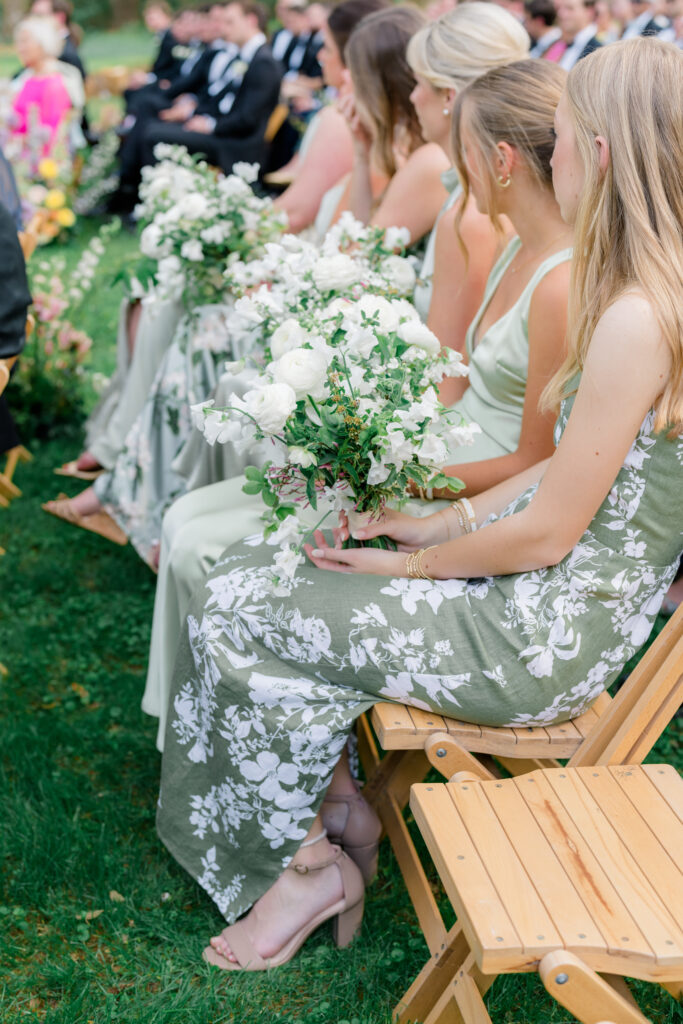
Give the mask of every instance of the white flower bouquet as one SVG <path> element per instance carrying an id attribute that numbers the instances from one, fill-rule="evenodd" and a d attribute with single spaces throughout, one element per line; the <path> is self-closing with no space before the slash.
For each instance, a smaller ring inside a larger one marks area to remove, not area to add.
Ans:
<path id="1" fill-rule="evenodd" d="M 229 262 L 260 256 L 265 244 L 279 237 L 286 228 L 286 216 L 274 208 L 271 199 L 258 197 L 251 188 L 258 175 L 258 165 L 235 164 L 231 175 L 223 176 L 201 159 L 190 156 L 184 147 L 160 144 L 154 149 L 159 163 L 144 169 L 136 215 L 143 227 L 139 242 L 143 259 L 134 272 L 136 278 L 162 298 L 181 296 L 187 310 L 219 301 L 226 288 L 224 273 Z"/>
<path id="2" fill-rule="evenodd" d="M 467 372 L 459 354 L 442 348 L 437 338 L 419 319 L 416 309 L 404 300 L 368 293 L 353 301 L 335 300 L 327 311 L 280 328 L 270 340 L 270 360 L 248 392 L 225 410 L 212 409 L 212 402 L 193 407 L 193 418 L 210 442 L 231 441 L 240 445 L 265 444 L 269 459 L 261 469 L 248 468 L 245 492 L 262 495 L 269 542 L 282 546 L 274 560 L 274 580 L 279 591 L 289 590 L 302 559 L 301 545 L 306 533 L 337 510 L 377 517 L 389 502 L 399 505 L 405 500 L 409 483 L 458 490 L 461 482 L 441 474 L 453 447 L 471 440 L 475 428 L 464 425 L 460 415 L 441 406 L 435 387 L 444 376 L 461 376 Z M 384 537 L 374 543 L 390 545 Z"/>

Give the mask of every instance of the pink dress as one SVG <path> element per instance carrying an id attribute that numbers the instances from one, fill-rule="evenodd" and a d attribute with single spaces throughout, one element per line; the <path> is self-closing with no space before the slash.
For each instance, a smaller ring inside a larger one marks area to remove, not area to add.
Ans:
<path id="1" fill-rule="evenodd" d="M 18 122 L 13 129 L 13 134 L 28 135 L 31 123 L 31 107 L 35 108 L 38 123 L 45 128 L 47 137 L 42 154 L 47 156 L 51 151 L 55 142 L 58 130 L 66 114 L 72 106 L 68 92 L 59 73 L 45 76 L 28 78 L 14 99 L 13 108 Z"/>

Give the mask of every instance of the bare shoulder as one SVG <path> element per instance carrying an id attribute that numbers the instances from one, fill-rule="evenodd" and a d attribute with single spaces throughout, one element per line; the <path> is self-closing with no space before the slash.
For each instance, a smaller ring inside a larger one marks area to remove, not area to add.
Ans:
<path id="1" fill-rule="evenodd" d="M 616 298 L 602 315 L 595 329 L 589 352 L 602 353 L 619 352 L 621 358 L 638 353 L 663 360 L 668 363 L 668 347 L 665 343 L 655 307 L 647 296 L 638 290 L 633 289 Z"/>
<path id="2" fill-rule="evenodd" d="M 450 166 L 448 158 L 441 147 L 435 143 L 426 143 L 411 153 L 406 162 L 405 169 L 412 168 L 416 174 L 428 176 L 438 176 Z"/>

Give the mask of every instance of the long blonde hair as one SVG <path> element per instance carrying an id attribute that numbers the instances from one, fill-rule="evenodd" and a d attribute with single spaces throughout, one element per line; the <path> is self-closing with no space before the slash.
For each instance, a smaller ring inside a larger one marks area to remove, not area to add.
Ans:
<path id="1" fill-rule="evenodd" d="M 674 434 L 683 431 L 683 53 L 675 45 L 647 37 L 611 44 L 580 61 L 568 75 L 567 94 L 578 150 L 586 176 L 576 215 L 568 332 L 568 356 L 542 395 L 541 407 L 554 410 L 570 389 L 570 382 L 583 367 L 590 342 L 600 318 L 616 299 L 630 289 L 638 289 L 648 297 L 671 353 L 672 369 L 657 410 L 655 429 L 671 428 Z M 603 136 L 609 144 L 609 164 L 605 174 L 600 171 L 595 136 Z"/>

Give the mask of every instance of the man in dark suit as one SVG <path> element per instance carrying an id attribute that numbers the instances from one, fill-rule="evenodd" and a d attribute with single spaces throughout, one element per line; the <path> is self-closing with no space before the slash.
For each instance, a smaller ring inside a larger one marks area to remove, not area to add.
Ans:
<path id="1" fill-rule="evenodd" d="M 619 0 L 612 11 L 613 16 L 624 25 L 621 39 L 627 39 L 639 37 L 655 36 L 664 41 L 675 41 L 675 33 L 671 21 L 664 15 L 656 12 L 652 3 L 638 0 Z"/>
<path id="2" fill-rule="evenodd" d="M 131 209 L 138 186 L 141 167 L 154 162 L 154 148 L 158 142 L 185 145 L 191 153 L 200 153 L 227 172 L 236 161 L 262 162 L 265 155 L 265 130 L 270 116 L 278 101 L 282 71 L 267 45 L 264 32 L 265 14 L 262 8 L 248 0 L 232 0 L 222 9 L 224 38 L 236 48 L 220 76 L 216 78 L 197 96 L 194 108 L 182 122 L 151 120 L 135 131 L 135 151 L 129 154 L 131 158 L 121 172 L 120 199 L 128 199 Z"/>
<path id="3" fill-rule="evenodd" d="M 17 356 L 21 351 L 25 342 L 27 309 L 31 301 L 24 259 L 18 238 L 16 226 L 10 213 L 0 200 L 0 247 L 3 254 L 3 272 L 0 287 L 0 361 Z M 0 398 L 0 454 L 20 443 L 4 394 Z M 7 371 L 4 366 L 0 374 L 0 385 L 6 384 Z"/>
<path id="4" fill-rule="evenodd" d="M 602 45 L 596 38 L 597 28 L 595 17 L 595 0 L 557 0 L 557 23 L 561 33 L 560 38 L 549 46 L 541 58 L 555 62 L 568 71 L 581 59 Z"/>

